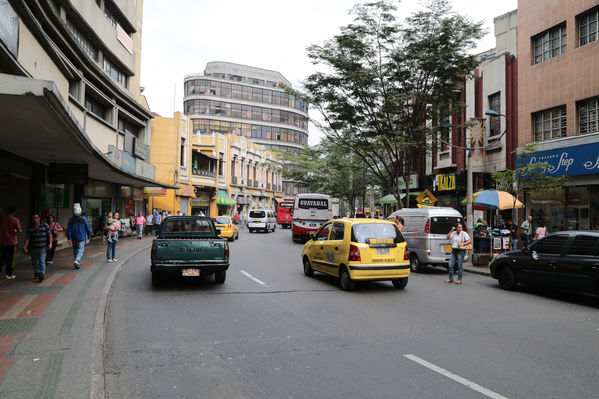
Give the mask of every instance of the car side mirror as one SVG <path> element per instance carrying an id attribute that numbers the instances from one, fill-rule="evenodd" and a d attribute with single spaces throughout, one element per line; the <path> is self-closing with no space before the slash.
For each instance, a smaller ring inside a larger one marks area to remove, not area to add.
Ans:
<path id="1" fill-rule="evenodd" d="M 220 235 L 221 233 L 221 229 L 216 229 L 216 235 Z"/>
<path id="2" fill-rule="evenodd" d="M 312 240 L 316 241 L 317 239 L 316 235 L 314 234 L 312 234 L 311 237 Z"/>

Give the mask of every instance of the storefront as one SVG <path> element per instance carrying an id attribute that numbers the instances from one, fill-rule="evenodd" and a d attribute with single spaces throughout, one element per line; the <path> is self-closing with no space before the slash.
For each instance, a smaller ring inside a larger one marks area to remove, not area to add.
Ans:
<path id="1" fill-rule="evenodd" d="M 197 215 L 202 213 L 206 216 L 213 216 L 210 213 L 210 191 L 199 189 L 201 188 L 196 188 L 196 197 L 191 199 L 191 215 Z M 207 189 L 212 190 L 211 187 Z"/>
<path id="2" fill-rule="evenodd" d="M 235 208 L 236 202 L 234 199 L 229 198 L 226 190 L 219 189 L 218 192 L 216 202 L 218 209 L 218 215 L 232 215 Z"/>
<path id="3" fill-rule="evenodd" d="M 182 184 L 177 190 L 176 195 L 179 202 L 179 212 L 184 215 L 188 215 L 191 214 L 191 201 L 195 196 L 194 191 L 194 187 L 190 185 L 186 185 Z"/>
<path id="4" fill-rule="evenodd" d="M 533 215 L 533 224 L 541 222 L 545 224 L 549 232 L 564 230 L 599 230 L 599 142 L 539 151 L 530 157 L 523 161 L 533 163 L 548 163 L 545 174 L 551 176 L 568 176 L 566 186 L 555 191 L 527 193 L 525 201 L 528 215 Z M 574 138 L 578 141 L 592 137 Z M 594 135 L 597 141 L 598 136 Z"/>

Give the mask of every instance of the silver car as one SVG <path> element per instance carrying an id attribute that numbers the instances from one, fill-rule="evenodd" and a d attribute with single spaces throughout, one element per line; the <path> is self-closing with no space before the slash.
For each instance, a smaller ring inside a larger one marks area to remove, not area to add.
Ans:
<path id="1" fill-rule="evenodd" d="M 462 223 L 465 227 L 462 215 L 456 210 L 452 208 L 442 207 L 434 207 L 430 208 L 406 208 L 393 212 L 386 220 L 394 220 L 396 216 L 400 217 L 404 219 L 403 235 L 407 243 L 410 254 L 411 271 L 416 272 L 421 272 L 426 266 L 443 267 L 448 267 L 451 253 L 451 241 L 447 239 L 447 235 L 451 228 L 458 223 Z M 465 256 L 464 262 L 468 261 L 468 255 Z"/>

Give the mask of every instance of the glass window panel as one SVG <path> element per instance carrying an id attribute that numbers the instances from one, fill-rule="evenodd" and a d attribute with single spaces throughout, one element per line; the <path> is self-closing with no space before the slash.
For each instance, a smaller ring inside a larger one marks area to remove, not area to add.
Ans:
<path id="1" fill-rule="evenodd" d="M 252 100 L 258 102 L 262 102 L 262 89 L 258 88 L 252 88 Z"/>
<path id="2" fill-rule="evenodd" d="M 262 101 L 267 104 L 272 102 L 272 91 L 267 89 L 264 89 L 263 92 L 263 99 Z"/>
<path id="3" fill-rule="evenodd" d="M 252 98 L 252 91 L 251 87 L 243 86 L 242 89 L 242 99 L 251 100 Z"/>
<path id="4" fill-rule="evenodd" d="M 225 98 L 231 98 L 232 92 L 232 85 L 229 83 L 224 83 L 223 81 L 221 88 L 221 96 Z"/>

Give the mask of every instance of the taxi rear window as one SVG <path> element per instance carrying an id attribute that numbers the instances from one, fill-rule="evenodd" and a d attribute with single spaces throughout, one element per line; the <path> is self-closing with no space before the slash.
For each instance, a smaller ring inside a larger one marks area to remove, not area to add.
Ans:
<path id="1" fill-rule="evenodd" d="M 367 239 L 393 239 L 394 243 L 401 243 L 405 241 L 401 233 L 395 224 L 387 223 L 361 223 L 352 225 L 352 242 L 365 243 Z"/>
<path id="2" fill-rule="evenodd" d="M 229 224 L 230 222 L 228 218 L 224 217 L 215 217 L 217 218 L 213 218 L 214 222 L 220 224 Z"/>

